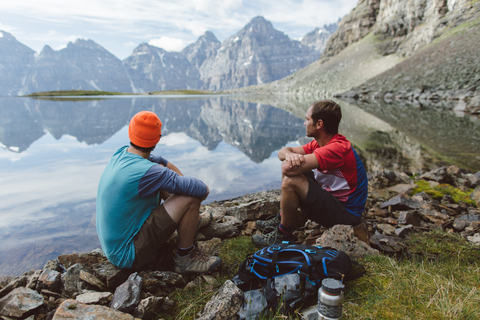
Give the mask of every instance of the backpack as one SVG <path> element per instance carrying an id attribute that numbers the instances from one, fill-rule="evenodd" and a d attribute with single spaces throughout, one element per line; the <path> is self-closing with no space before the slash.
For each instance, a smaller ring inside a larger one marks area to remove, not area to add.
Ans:
<path id="1" fill-rule="evenodd" d="M 243 292 L 261 289 L 266 298 L 267 305 L 275 310 L 278 308 L 279 298 L 287 292 L 291 301 L 283 301 L 284 312 L 288 313 L 306 298 L 317 293 L 323 279 L 328 278 L 334 278 L 342 281 L 352 268 L 352 261 L 346 253 L 327 247 L 280 243 L 261 249 L 249 256 L 241 264 L 237 273 L 232 280 Z"/>

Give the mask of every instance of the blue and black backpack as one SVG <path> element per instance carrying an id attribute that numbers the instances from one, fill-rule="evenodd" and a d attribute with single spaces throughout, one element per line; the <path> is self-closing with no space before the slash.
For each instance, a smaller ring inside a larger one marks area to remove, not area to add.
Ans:
<path id="1" fill-rule="evenodd" d="M 318 288 L 324 278 L 333 278 L 341 280 L 350 272 L 352 262 L 349 256 L 345 253 L 329 247 L 312 246 L 295 244 L 282 243 L 270 246 L 259 250 L 245 259 L 239 268 L 238 272 L 232 280 L 243 291 L 248 290 L 252 287 L 258 287 L 263 285 L 267 280 L 288 274 L 297 273 L 299 274 L 306 287 Z"/>
<path id="2" fill-rule="evenodd" d="M 244 292 L 252 290 L 261 289 L 271 307 L 277 308 L 280 293 L 276 291 L 277 279 L 285 279 L 291 275 L 296 277 L 285 280 L 290 283 L 293 278 L 297 283 L 292 286 L 297 292 L 293 294 L 294 298 L 288 309 L 293 309 L 299 302 L 312 295 L 316 295 L 323 279 L 328 278 L 334 278 L 342 281 L 351 278 L 350 272 L 353 264 L 359 264 L 354 261 L 344 252 L 328 247 L 282 243 L 265 247 L 250 255 L 243 261 L 232 281 Z M 356 278 L 364 273 L 355 275 Z"/>

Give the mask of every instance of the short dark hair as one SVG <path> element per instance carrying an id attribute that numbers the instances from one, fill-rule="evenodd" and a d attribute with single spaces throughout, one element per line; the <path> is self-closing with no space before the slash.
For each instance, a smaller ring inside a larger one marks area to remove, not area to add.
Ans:
<path id="1" fill-rule="evenodd" d="M 136 149 L 143 152 L 152 152 L 155 148 L 155 146 L 147 148 L 142 147 L 138 146 L 131 142 L 130 141 L 130 145 Z"/>
<path id="2" fill-rule="evenodd" d="M 321 100 L 315 102 L 311 104 L 312 110 L 312 118 L 314 123 L 321 119 L 324 123 L 325 129 L 328 134 L 337 134 L 340 121 L 341 121 L 342 115 L 340 106 L 335 102 L 331 100 Z"/>

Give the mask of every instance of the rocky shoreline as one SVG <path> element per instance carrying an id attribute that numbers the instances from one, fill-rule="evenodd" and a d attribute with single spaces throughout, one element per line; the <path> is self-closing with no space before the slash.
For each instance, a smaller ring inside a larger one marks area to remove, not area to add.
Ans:
<path id="1" fill-rule="evenodd" d="M 217 280 L 211 276 L 183 276 L 165 269 L 135 271 L 117 268 L 107 261 L 100 249 L 89 253 L 78 253 L 59 256 L 57 260 L 50 260 L 42 270 L 32 270 L 17 277 L 0 277 L 0 316 L 7 319 L 83 319 L 88 316 L 110 319 L 156 319 L 159 314 L 166 313 L 175 306 L 169 295 L 176 289 L 197 285 L 202 282 L 213 283 Z M 410 233 L 438 230 L 459 234 L 473 244 L 480 246 L 480 172 L 470 173 L 453 166 L 440 168 L 423 173 L 417 173 L 415 181 L 404 173 L 385 170 L 369 174 L 369 193 L 365 215 L 366 228 L 356 228 L 341 225 L 326 229 L 309 220 L 300 221 L 296 234 L 297 242 L 312 245 L 330 246 L 347 253 L 354 258 L 378 254 L 398 255 L 404 254 L 403 239 Z M 211 225 L 201 229 L 197 237 L 197 246 L 208 254 L 218 254 L 222 240 L 244 235 L 248 236 L 259 232 L 255 227 L 255 220 L 264 219 L 279 211 L 280 190 L 272 190 L 214 203 L 203 206 L 202 210 L 212 212 L 214 219 Z M 233 318 L 243 302 L 242 292 L 227 280 L 205 307 L 199 319 Z M 434 187 L 456 191 L 452 194 L 431 194 Z M 428 190 L 412 195 L 412 190 L 420 186 L 428 187 Z M 455 199 L 459 193 L 468 195 L 462 200 Z M 174 246 L 175 236 L 170 242 Z"/>
<path id="2" fill-rule="evenodd" d="M 351 90 L 347 92 L 333 95 L 334 97 L 342 99 L 350 99 L 363 101 L 382 100 L 387 103 L 391 103 L 395 101 L 412 104 L 417 106 L 428 105 L 440 106 L 444 110 L 450 110 L 460 115 L 468 115 L 474 119 L 478 119 L 480 112 L 480 92 L 469 90 L 444 90 L 440 88 L 432 87 L 426 86 L 419 86 L 413 90 L 402 90 L 396 91 L 392 90 L 384 91 L 375 91 L 366 86 L 362 86 L 356 90 Z"/>

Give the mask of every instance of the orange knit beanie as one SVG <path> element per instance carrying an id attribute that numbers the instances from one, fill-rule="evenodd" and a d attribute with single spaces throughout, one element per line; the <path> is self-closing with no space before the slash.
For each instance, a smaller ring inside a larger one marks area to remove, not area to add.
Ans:
<path id="1" fill-rule="evenodd" d="M 130 141 L 134 144 L 140 147 L 147 148 L 155 146 L 158 142 L 160 140 L 162 123 L 156 114 L 152 112 L 148 111 L 141 111 L 134 116 L 130 122 L 128 132 Z"/>

